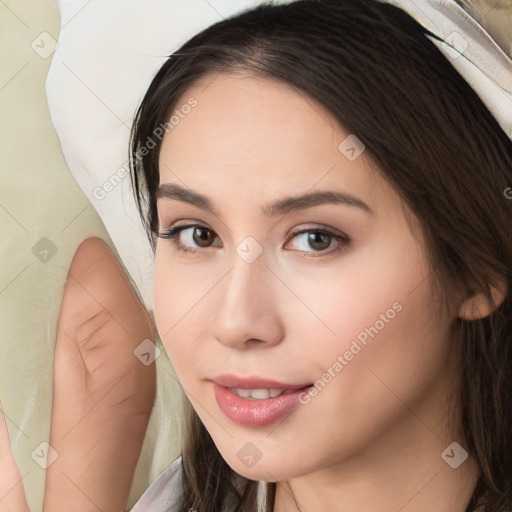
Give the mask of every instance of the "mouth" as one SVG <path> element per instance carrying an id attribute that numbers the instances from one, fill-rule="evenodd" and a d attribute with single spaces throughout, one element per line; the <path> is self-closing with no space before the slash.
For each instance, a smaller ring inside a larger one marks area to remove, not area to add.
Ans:
<path id="1" fill-rule="evenodd" d="M 299 399 L 301 394 L 308 391 L 312 384 L 289 384 L 261 378 L 241 378 L 229 375 L 225 375 L 210 379 L 215 397 L 221 411 L 232 421 L 241 426 L 256 427 L 263 427 L 279 421 L 288 415 L 301 403 Z"/>

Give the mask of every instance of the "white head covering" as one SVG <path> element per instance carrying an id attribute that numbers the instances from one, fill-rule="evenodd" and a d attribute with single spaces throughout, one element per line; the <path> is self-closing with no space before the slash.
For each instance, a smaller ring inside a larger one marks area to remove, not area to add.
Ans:
<path id="1" fill-rule="evenodd" d="M 482 26 L 469 14 L 453 0 L 382 0 L 400 7 L 407 12 L 436 37 L 428 36 L 444 53 L 453 66 L 477 93 L 495 117 L 507 135 L 512 139 L 512 61 L 504 51 L 510 51 L 510 46 L 502 49 Z M 510 24 L 510 14 L 505 12 L 501 17 L 501 22 L 506 18 Z"/>

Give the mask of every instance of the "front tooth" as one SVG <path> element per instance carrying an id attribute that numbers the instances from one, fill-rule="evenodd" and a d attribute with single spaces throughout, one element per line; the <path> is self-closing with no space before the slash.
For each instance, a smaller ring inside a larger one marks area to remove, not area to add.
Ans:
<path id="1" fill-rule="evenodd" d="M 250 396 L 255 399 L 268 399 L 270 396 L 270 391 L 267 389 L 253 389 L 255 390 L 250 390 Z"/>
<path id="2" fill-rule="evenodd" d="M 287 392 L 281 389 L 251 389 L 231 388 L 232 392 L 237 395 L 244 398 L 258 400 L 271 398 L 279 396 Z"/>

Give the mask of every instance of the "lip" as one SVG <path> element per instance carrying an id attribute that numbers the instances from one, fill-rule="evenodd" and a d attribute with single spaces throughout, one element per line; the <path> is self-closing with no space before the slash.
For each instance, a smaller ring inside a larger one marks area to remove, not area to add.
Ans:
<path id="1" fill-rule="evenodd" d="M 257 377 L 251 378 L 241 378 L 230 375 L 223 375 L 211 379 L 214 395 L 220 409 L 230 420 L 239 425 L 254 428 L 267 426 L 282 419 L 292 412 L 300 403 L 299 396 L 313 385 L 311 384 L 288 384 Z M 259 400 L 246 399 L 231 392 L 229 388 L 250 389 L 270 389 L 293 390 L 293 392 L 271 398 Z"/>

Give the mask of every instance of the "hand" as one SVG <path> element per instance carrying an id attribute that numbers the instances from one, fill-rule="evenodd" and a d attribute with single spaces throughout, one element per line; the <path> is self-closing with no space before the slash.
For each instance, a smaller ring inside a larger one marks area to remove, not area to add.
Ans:
<path id="1" fill-rule="evenodd" d="M 145 365 L 133 353 L 143 340 L 154 340 L 152 324 L 145 309 L 140 303 L 119 264 L 107 245 L 98 238 L 89 238 L 80 245 L 75 254 L 68 273 L 58 325 L 55 352 L 54 391 L 50 445 L 58 454 L 57 460 L 47 468 L 44 512 L 99 512 L 115 512 L 124 510 L 155 396 L 156 375 L 155 364 Z"/>

